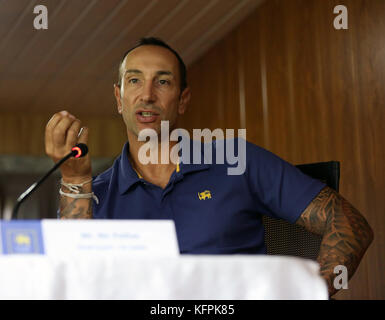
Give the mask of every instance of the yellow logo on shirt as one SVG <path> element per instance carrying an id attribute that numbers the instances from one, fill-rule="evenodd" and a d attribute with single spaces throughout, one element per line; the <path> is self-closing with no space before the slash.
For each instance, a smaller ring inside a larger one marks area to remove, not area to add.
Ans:
<path id="1" fill-rule="evenodd" d="M 198 195 L 200 201 L 201 200 L 211 199 L 211 194 L 209 190 L 205 190 L 205 191 L 199 193 L 198 191 Z"/>

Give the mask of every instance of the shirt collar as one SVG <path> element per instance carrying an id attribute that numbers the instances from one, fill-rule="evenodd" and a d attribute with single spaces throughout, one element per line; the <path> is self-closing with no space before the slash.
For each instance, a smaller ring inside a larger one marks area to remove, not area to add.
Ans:
<path id="1" fill-rule="evenodd" d="M 120 159 L 119 168 L 119 176 L 118 183 L 120 195 L 124 193 L 133 185 L 141 181 L 141 179 L 138 174 L 132 166 L 129 157 L 129 142 L 127 141 L 123 147 Z M 175 174 L 182 176 L 188 173 L 200 171 L 209 169 L 211 165 L 204 163 L 204 151 L 202 143 L 190 139 L 190 163 L 185 163 L 184 164 L 182 160 L 179 165 L 179 171 Z M 201 164 L 193 164 L 193 150 L 197 150 L 196 148 L 194 149 L 194 144 L 198 144 L 201 154 Z"/>
<path id="2" fill-rule="evenodd" d="M 183 163 L 183 158 L 182 158 L 180 166 L 180 173 L 183 175 L 187 173 L 199 171 L 206 170 L 210 168 L 210 164 L 205 164 L 204 161 L 204 145 L 199 141 L 195 141 L 190 139 L 190 159 L 189 163 Z M 195 164 L 194 163 L 193 158 L 193 154 L 194 150 L 200 150 L 201 156 L 201 163 Z"/>

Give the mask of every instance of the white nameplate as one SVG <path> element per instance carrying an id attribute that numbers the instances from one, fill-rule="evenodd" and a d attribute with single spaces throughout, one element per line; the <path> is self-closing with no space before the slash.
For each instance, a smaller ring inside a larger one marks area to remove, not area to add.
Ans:
<path id="1" fill-rule="evenodd" d="M 44 243 L 45 254 L 49 256 L 58 256 L 78 254 L 126 254 L 132 256 L 178 256 L 179 252 L 176 235 L 175 226 L 172 220 L 50 220 L 42 220 L 42 231 Z"/>

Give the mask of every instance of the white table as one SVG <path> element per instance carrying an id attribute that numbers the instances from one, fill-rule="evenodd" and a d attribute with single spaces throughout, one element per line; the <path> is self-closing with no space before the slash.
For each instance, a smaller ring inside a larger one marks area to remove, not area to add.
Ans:
<path id="1" fill-rule="evenodd" d="M 224 256 L 186 255 L 173 258 L 167 257 L 141 258 L 124 255 L 95 254 L 60 258 L 41 255 L 0 255 L 0 299 L 149 299 L 153 300 L 174 299 L 198 300 L 269 299 L 328 299 L 326 282 L 319 276 L 319 265 L 313 261 L 291 257 L 238 255 Z"/>

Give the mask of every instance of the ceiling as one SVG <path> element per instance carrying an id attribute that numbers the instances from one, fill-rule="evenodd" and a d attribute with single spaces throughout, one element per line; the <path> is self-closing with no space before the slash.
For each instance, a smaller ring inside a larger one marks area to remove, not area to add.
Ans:
<path id="1" fill-rule="evenodd" d="M 113 96 L 113 84 L 116 80 L 118 63 L 132 42 L 143 36 L 156 36 L 163 39 L 179 52 L 188 65 L 198 58 L 217 41 L 223 37 L 257 7 L 264 0 L 16 0 L 0 0 L 0 110 L 15 112 L 55 112 L 59 110 L 66 109 L 77 114 L 116 114 Z M 33 12 L 35 5 L 45 5 L 48 10 L 48 30 L 35 30 L 32 23 L 36 16 Z"/>

